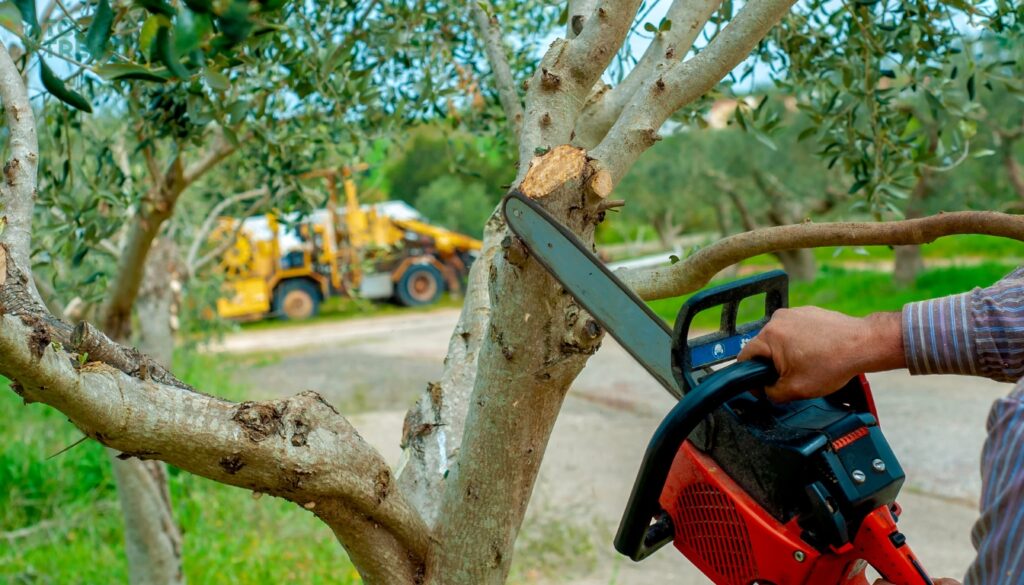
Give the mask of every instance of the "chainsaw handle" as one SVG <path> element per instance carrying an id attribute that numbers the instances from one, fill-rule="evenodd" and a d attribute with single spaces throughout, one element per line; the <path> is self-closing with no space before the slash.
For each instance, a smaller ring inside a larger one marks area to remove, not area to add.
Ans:
<path id="1" fill-rule="evenodd" d="M 865 518 L 853 543 L 855 551 L 854 556 L 861 558 L 877 570 L 885 580 L 898 585 L 933 585 L 932 581 L 906 542 L 906 538 L 898 531 L 894 513 L 886 506 L 877 509 Z"/>
<path id="2" fill-rule="evenodd" d="M 684 442 L 699 424 L 716 409 L 733 398 L 750 390 L 772 385 L 779 376 L 772 363 L 757 359 L 734 364 L 707 376 L 699 385 L 687 392 L 664 419 L 652 437 L 643 459 L 614 542 L 616 550 L 636 561 L 642 560 L 672 539 L 672 530 L 665 531 L 662 521 L 651 524 L 662 512 L 659 501 L 676 454 Z"/>
<path id="3" fill-rule="evenodd" d="M 672 360 L 673 374 L 684 393 L 699 385 L 694 371 L 734 359 L 748 340 L 756 335 L 770 319 L 776 309 L 788 307 L 788 275 L 780 270 L 773 270 L 699 292 L 690 297 L 681 307 L 676 319 L 673 337 Z M 719 331 L 690 340 L 688 336 L 695 315 L 718 306 L 722 307 Z M 754 322 L 737 325 L 738 310 L 742 300 L 765 293 L 765 312 L 762 318 Z"/>

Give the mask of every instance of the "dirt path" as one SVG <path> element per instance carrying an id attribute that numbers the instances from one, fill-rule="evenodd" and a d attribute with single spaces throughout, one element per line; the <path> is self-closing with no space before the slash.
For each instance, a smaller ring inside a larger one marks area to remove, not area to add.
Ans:
<path id="1" fill-rule="evenodd" d="M 614 554 L 610 542 L 648 439 L 672 403 L 670 397 L 609 337 L 572 388 L 549 446 L 519 544 L 513 581 L 583 585 L 672 583 L 702 585 L 708 582 L 674 551 L 664 550 L 638 565 Z M 277 358 L 242 374 L 256 398 L 285 395 L 311 388 L 321 392 L 351 418 L 362 434 L 395 464 L 399 458 L 398 444 L 404 413 L 427 381 L 438 379 L 447 342 L 458 313 L 450 310 L 246 333 L 227 338 L 222 346 L 229 351 L 286 351 Z M 901 528 L 932 574 L 960 577 L 973 556 L 968 533 L 976 515 L 973 504 L 979 492 L 978 459 L 984 436 L 984 422 L 991 400 L 1006 392 L 1008 386 L 975 379 L 953 377 L 911 378 L 904 374 L 884 374 L 871 377 L 884 427 L 910 478 L 901 498 L 905 513 Z"/>

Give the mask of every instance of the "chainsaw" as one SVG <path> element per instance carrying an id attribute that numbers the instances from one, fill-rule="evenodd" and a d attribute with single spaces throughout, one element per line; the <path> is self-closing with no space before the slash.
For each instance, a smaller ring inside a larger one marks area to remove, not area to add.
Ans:
<path id="1" fill-rule="evenodd" d="M 716 585 L 866 585 L 868 564 L 895 585 L 933 585 L 896 525 L 901 511 L 895 500 L 906 476 L 880 429 L 875 404 L 866 378 L 860 374 L 828 397 L 775 404 L 763 398 L 763 390 L 779 378 L 771 362 L 756 360 L 732 363 L 744 345 L 763 328 L 775 310 L 788 306 L 788 278 L 783 271 L 769 272 L 699 292 L 683 303 L 672 330 L 658 317 L 566 228 L 524 194 L 515 191 L 502 201 L 506 222 L 533 255 L 575 298 L 678 402 L 663 420 L 649 443 L 614 541 L 617 551 L 639 562 L 670 542 Z M 722 310 L 719 331 L 691 338 L 690 331 L 695 315 L 711 309 Z M 752 322 L 737 323 L 741 300 L 764 297 L 764 316 Z"/>

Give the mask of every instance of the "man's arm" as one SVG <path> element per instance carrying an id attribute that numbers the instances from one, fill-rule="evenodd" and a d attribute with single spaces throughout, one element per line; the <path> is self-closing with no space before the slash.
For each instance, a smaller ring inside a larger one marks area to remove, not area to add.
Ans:
<path id="1" fill-rule="evenodd" d="M 773 361 L 780 374 L 779 383 L 767 389 L 769 398 L 778 401 L 824 396 L 840 388 L 855 374 L 906 368 L 913 374 L 953 374 L 978 375 L 1001 381 L 1015 381 L 1024 375 L 1024 267 L 990 287 L 970 292 L 906 305 L 901 313 L 877 313 L 864 318 L 856 318 L 814 307 L 780 309 L 757 337 L 751 340 L 739 355 L 740 361 L 762 356 Z"/>
<path id="2" fill-rule="evenodd" d="M 1020 268 L 993 286 L 983 289 L 977 288 L 967 293 L 909 304 L 903 310 L 903 335 L 908 368 L 912 374 L 956 374 L 981 376 L 1004 382 L 1016 382 L 1024 373 L 1024 268 Z"/>

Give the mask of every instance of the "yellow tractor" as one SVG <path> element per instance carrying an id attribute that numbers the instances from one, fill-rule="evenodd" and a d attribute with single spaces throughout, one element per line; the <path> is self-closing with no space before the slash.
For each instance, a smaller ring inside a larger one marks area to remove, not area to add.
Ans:
<path id="1" fill-rule="evenodd" d="M 275 316 L 290 319 L 304 319 L 317 315 L 322 302 L 332 295 L 358 296 L 369 299 L 391 299 L 408 307 L 435 303 L 445 291 L 460 293 L 469 267 L 482 245 L 479 240 L 427 223 L 410 214 L 397 218 L 379 212 L 377 206 L 362 207 L 358 199 L 352 172 L 365 169 L 365 164 L 357 167 L 314 171 L 300 177 L 325 179 L 328 189 L 328 207 L 305 217 L 278 217 L 272 214 L 243 219 L 222 218 L 212 240 L 235 237 L 234 244 L 222 255 L 220 265 L 225 280 L 223 296 L 217 302 L 218 314 L 223 318 L 252 320 Z M 346 206 L 339 211 L 337 185 L 339 178 L 343 185 Z"/>

